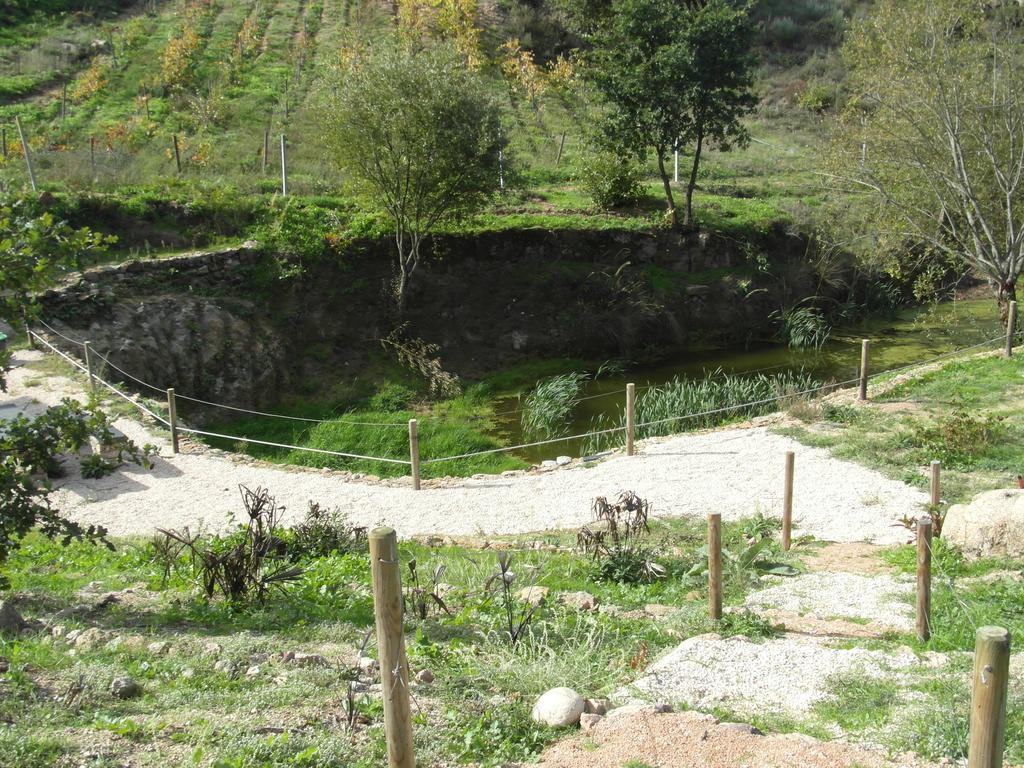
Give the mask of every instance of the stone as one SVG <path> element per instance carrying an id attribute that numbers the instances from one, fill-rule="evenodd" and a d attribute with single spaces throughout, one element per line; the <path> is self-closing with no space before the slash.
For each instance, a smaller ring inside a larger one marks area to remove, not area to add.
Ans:
<path id="1" fill-rule="evenodd" d="M 555 469 L 558 465 L 555 460 L 543 460 L 540 465 L 542 469 Z"/>
<path id="2" fill-rule="evenodd" d="M 291 663 L 305 667 L 328 667 L 329 663 L 323 655 L 299 652 L 295 652 L 290 659 Z"/>
<path id="3" fill-rule="evenodd" d="M 98 628 L 93 627 L 83 630 L 77 634 L 72 642 L 76 649 L 86 650 L 90 650 L 101 644 L 105 639 L 105 633 Z M 70 642 L 71 633 L 69 633 L 68 637 Z"/>
<path id="4" fill-rule="evenodd" d="M 981 557 L 996 556 L 1017 559 L 1024 557 L 1024 489 L 1005 489 L 984 492 L 976 496 L 970 503 L 954 505 L 949 508 L 942 529 L 942 536 L 945 541 L 959 547 L 967 558 L 976 559 Z"/>
<path id="5" fill-rule="evenodd" d="M 564 687 L 550 689 L 540 697 L 533 708 L 531 716 L 535 722 L 552 727 L 567 727 L 577 725 L 584 712 L 585 701 L 575 690 Z"/>
<path id="6" fill-rule="evenodd" d="M 576 592 L 566 592 L 558 594 L 558 600 L 561 604 L 583 611 L 592 611 L 596 609 L 597 605 L 597 599 L 590 593 L 582 591 Z"/>
<path id="7" fill-rule="evenodd" d="M 202 652 L 203 655 L 214 656 L 218 656 L 222 651 L 222 647 L 220 644 L 211 641 L 204 644 Z"/>
<path id="8" fill-rule="evenodd" d="M 660 604 L 648 604 L 643 607 L 643 614 L 652 618 L 663 618 L 677 611 L 676 607 Z"/>
<path id="9" fill-rule="evenodd" d="M 170 650 L 170 643 L 165 641 L 156 641 L 151 643 L 147 646 L 147 650 L 154 655 L 164 655 Z"/>
<path id="10" fill-rule="evenodd" d="M 588 732 L 592 730 L 605 718 L 602 715 L 594 713 L 585 713 L 580 716 L 579 724 L 582 732 Z"/>
<path id="11" fill-rule="evenodd" d="M 19 632 L 28 625 L 21 615 L 9 601 L 0 601 L 0 632 L 13 633 Z"/>
<path id="12" fill-rule="evenodd" d="M 572 462 L 572 457 L 563 455 L 555 458 L 556 465 L 561 466 L 566 466 Z"/>
<path id="13" fill-rule="evenodd" d="M 604 716 L 609 711 L 609 701 L 606 699 L 595 699 L 587 698 L 584 703 L 585 708 L 584 711 L 588 714 L 594 714 Z"/>
<path id="14" fill-rule="evenodd" d="M 428 669 L 423 669 L 418 672 L 415 677 L 415 680 L 420 683 L 427 684 L 433 683 L 435 680 L 435 675 Z"/>
<path id="15" fill-rule="evenodd" d="M 247 669 L 245 674 L 247 678 L 254 678 L 259 676 L 262 672 L 261 666 L 257 665 L 253 665 Z"/>
<path id="16" fill-rule="evenodd" d="M 229 676 L 234 676 L 236 669 L 235 664 L 228 660 L 219 660 L 214 666 L 214 671 L 222 673 Z"/>
<path id="17" fill-rule="evenodd" d="M 544 603 L 549 593 L 549 588 L 535 585 L 520 589 L 516 594 L 518 598 L 534 607 L 538 607 Z"/>
<path id="18" fill-rule="evenodd" d="M 187 667 L 182 670 L 181 675 L 182 679 L 191 679 L 195 677 L 196 673 L 195 668 Z"/>
<path id="19" fill-rule="evenodd" d="M 377 669 L 378 665 L 377 661 L 370 657 L 362 656 L 357 661 L 357 668 L 364 673 L 372 673 Z"/>
<path id="20" fill-rule="evenodd" d="M 130 677 L 120 677 L 114 679 L 111 683 L 110 688 L 110 692 L 115 698 L 123 700 L 134 698 L 140 695 L 142 691 L 138 683 Z"/>

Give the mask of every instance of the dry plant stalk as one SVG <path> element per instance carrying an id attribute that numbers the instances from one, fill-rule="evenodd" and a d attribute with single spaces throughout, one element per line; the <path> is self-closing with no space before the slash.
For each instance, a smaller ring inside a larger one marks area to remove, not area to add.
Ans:
<path id="1" fill-rule="evenodd" d="M 422 376 L 427 382 L 431 396 L 456 397 L 461 393 L 461 387 L 457 376 L 445 370 L 438 355 L 440 349 L 438 345 L 427 342 L 420 338 L 408 338 L 406 335 L 408 323 L 402 323 L 385 338 L 380 340 L 381 345 L 385 350 L 394 352 L 402 365 Z"/>

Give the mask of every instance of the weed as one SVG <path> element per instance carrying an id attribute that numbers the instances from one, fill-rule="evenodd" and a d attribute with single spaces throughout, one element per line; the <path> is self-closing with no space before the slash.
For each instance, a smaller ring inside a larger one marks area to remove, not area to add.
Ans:
<path id="1" fill-rule="evenodd" d="M 648 521 L 650 504 L 629 490 L 621 494 L 613 505 L 604 497 L 595 498 L 592 509 L 595 521 L 580 531 L 577 538 L 577 548 L 592 558 L 595 564 L 595 573 L 598 580 L 626 583 L 648 582 L 665 576 L 667 570 L 653 560 L 651 550 L 640 542 L 650 531 Z"/>
<path id="2" fill-rule="evenodd" d="M 492 589 L 497 592 L 504 621 L 503 634 L 514 647 L 528 630 L 540 607 L 540 601 L 528 602 L 520 600 L 513 594 L 513 584 L 516 580 L 516 575 L 511 569 L 512 558 L 507 552 L 502 551 L 497 554 L 498 570 L 490 575 L 484 585 L 485 599 L 490 600 Z M 531 585 L 527 584 L 523 589 L 528 589 Z M 520 578 L 520 583 L 526 581 Z"/>
<path id="3" fill-rule="evenodd" d="M 367 528 L 363 527 L 353 526 L 338 509 L 327 510 L 311 500 L 305 519 L 293 528 L 287 543 L 287 549 L 290 559 L 295 560 L 305 557 L 324 557 L 364 551 L 366 545 Z"/>
<path id="4" fill-rule="evenodd" d="M 569 418 L 579 401 L 582 386 L 590 378 L 586 373 L 570 372 L 541 381 L 525 399 L 521 420 L 524 435 L 530 440 L 550 439 L 566 434 Z"/>

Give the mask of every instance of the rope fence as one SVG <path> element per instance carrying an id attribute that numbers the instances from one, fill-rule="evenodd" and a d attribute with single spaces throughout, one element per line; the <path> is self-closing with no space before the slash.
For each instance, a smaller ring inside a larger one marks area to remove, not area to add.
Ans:
<path id="1" fill-rule="evenodd" d="M 89 342 L 66 335 L 39 319 L 39 324 L 57 337 L 84 348 L 85 365 L 61 350 L 37 332 L 27 329 L 30 339 L 34 339 L 88 376 L 92 385 L 100 384 L 162 425 L 170 428 L 176 453 L 178 433 L 349 459 L 380 462 L 410 467 L 415 489 L 419 487 L 420 467 L 482 456 L 514 452 L 532 448 L 622 433 L 626 435 L 627 454 L 633 456 L 632 445 L 638 429 L 692 421 L 779 403 L 788 399 L 808 397 L 860 383 L 860 399 L 866 400 L 867 382 L 979 349 L 1005 339 L 1007 352 L 1011 354 L 1015 334 L 1008 323 L 1006 333 L 969 346 L 936 355 L 921 361 L 868 374 L 868 340 L 863 341 L 860 375 L 856 378 L 824 384 L 795 392 L 782 392 L 757 400 L 652 420 L 637 422 L 634 416 L 635 385 L 628 385 L 625 424 L 586 432 L 447 456 L 420 460 L 417 419 L 408 423 L 410 451 L 409 459 L 373 456 L 352 452 L 295 445 L 186 427 L 178 423 L 175 404 L 178 399 L 236 412 L 312 424 L 333 423 L 370 427 L 406 428 L 405 424 L 353 421 L 341 419 L 315 419 L 247 409 L 174 393 L 174 389 L 162 389 L 131 374 L 113 363 L 105 356 L 92 350 Z M 96 374 L 91 362 L 94 357 L 132 382 L 167 397 L 167 418 L 126 394 Z M 785 366 L 770 366 L 743 372 L 751 375 Z M 604 392 L 582 398 L 577 402 L 615 394 Z M 659 385 L 647 384 L 639 389 L 652 389 Z M 520 409 L 503 413 L 518 413 Z"/>

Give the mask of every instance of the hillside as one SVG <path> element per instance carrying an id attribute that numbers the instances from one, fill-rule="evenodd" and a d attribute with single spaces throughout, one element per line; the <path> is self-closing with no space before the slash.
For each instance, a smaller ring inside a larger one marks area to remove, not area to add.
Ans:
<path id="1" fill-rule="evenodd" d="M 31 149 L 40 186 L 52 190 L 109 190 L 131 186 L 158 186 L 181 178 L 198 183 L 272 194 L 280 189 L 280 135 L 286 134 L 289 192 L 302 195 L 338 195 L 344 181 L 325 158 L 318 122 L 324 79 L 346 54 L 390 24 L 390 7 L 368 0 L 181 0 L 91 3 L 66 1 L 27 5 L 16 0 L 0 6 L 0 14 L 12 20 L 0 37 L 0 121 L 7 146 L 0 163 L 0 179 L 19 188 L 28 180 L 13 118 L 20 117 Z M 760 1 L 752 11 L 758 23 L 762 64 L 761 105 L 750 125 L 754 141 L 748 150 L 710 157 L 702 171 L 705 210 L 728 218 L 777 220 L 821 199 L 820 187 L 811 171 L 810 151 L 819 141 L 820 114 L 834 105 L 841 73 L 835 52 L 847 17 L 857 5 L 846 0 Z M 522 82 L 563 56 L 577 43 L 556 3 L 500 0 L 479 7 L 476 17 L 487 71 L 506 108 L 513 162 L 522 174 L 501 201 L 500 214 L 544 214 L 585 211 L 590 204 L 573 185 L 574 169 L 586 162 L 583 133 L 588 122 L 578 82 L 528 98 Z M 657 199 L 627 214 L 647 219 L 661 210 Z M 524 75 L 518 80 L 505 78 L 510 60 Z M 520 40 L 521 49 L 502 48 L 509 40 Z"/>

